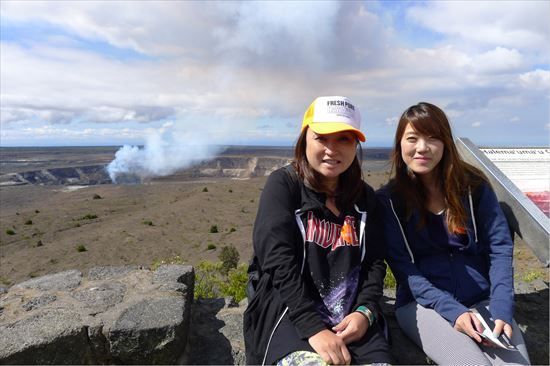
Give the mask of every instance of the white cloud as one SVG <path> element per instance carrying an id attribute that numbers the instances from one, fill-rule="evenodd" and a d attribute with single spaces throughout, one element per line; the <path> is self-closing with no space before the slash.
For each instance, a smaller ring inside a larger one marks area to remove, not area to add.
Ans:
<path id="1" fill-rule="evenodd" d="M 474 122 L 470 125 L 475 128 L 476 128 L 481 126 L 482 124 L 481 122 L 477 121 L 475 122 Z"/>
<path id="2" fill-rule="evenodd" d="M 548 50 L 548 38 L 550 34 L 550 22 L 548 22 L 548 14 L 550 14 L 550 3 L 545 1 L 431 1 L 411 7 L 408 11 L 408 19 L 435 31 L 444 34 L 457 36 L 468 42 L 493 46 L 500 46 L 521 49 L 526 48 L 532 50 Z"/>
<path id="3" fill-rule="evenodd" d="M 519 75 L 519 82 L 521 86 L 527 89 L 539 91 L 545 90 L 548 93 L 550 90 L 550 70 L 544 70 L 538 69 L 536 70 L 527 72 Z"/>
<path id="4" fill-rule="evenodd" d="M 502 47 L 498 47 L 494 49 L 476 56 L 472 61 L 473 68 L 478 72 L 484 74 L 494 74 L 516 72 L 520 70 L 523 65 L 523 56 L 515 49 L 507 49 Z"/>
<path id="5" fill-rule="evenodd" d="M 386 125 L 391 126 L 396 126 L 398 124 L 399 118 L 396 116 L 392 116 L 394 117 L 389 117 L 385 119 Z"/>
<path id="6" fill-rule="evenodd" d="M 394 133 L 388 126 L 396 122 L 394 115 L 418 101 L 431 101 L 441 106 L 463 126 L 471 127 L 474 113 L 488 113 L 482 120 L 487 124 L 509 105 L 521 111 L 499 116 L 500 120 L 511 120 L 510 115 L 542 126 L 541 118 L 525 114 L 547 108 L 537 95 L 549 90 L 549 73 L 536 50 L 545 49 L 550 41 L 544 4 L 477 3 L 429 2 L 422 5 L 412 4 L 408 18 L 441 34 L 437 44 L 414 48 L 401 38 L 398 29 L 387 26 L 388 13 L 375 13 L 383 4 L 344 2 L 276 2 L 72 2 L 71 6 L 58 2 L 7 2 L 0 2 L 3 25 L 17 24 L 20 29 L 31 24 L 50 23 L 56 30 L 42 39 L 4 40 L 0 45 L 1 127 L 11 126 L 12 134 L 20 124 L 32 129 L 47 123 L 73 127 L 79 124 L 98 133 L 104 126 L 114 130 L 128 126 L 141 130 L 171 120 L 176 129 L 195 129 L 222 143 L 229 140 L 249 141 L 260 138 L 285 140 L 292 144 L 296 131 L 286 125 L 298 124 L 305 108 L 317 95 L 348 95 L 360 108 L 370 135 L 388 139 Z M 273 129 L 257 129 L 266 118 Z M 57 125 L 52 131 L 70 134 Z"/>

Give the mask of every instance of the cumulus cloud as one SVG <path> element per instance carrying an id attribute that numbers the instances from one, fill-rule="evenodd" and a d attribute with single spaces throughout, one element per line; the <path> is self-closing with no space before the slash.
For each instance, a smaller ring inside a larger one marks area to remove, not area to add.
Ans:
<path id="1" fill-rule="evenodd" d="M 541 14 L 550 14 L 550 3 L 545 1 L 505 1 L 496 3 L 492 1 L 431 1 L 414 6 L 407 10 L 408 19 L 439 33 L 457 36 L 469 42 L 492 46 L 500 46 L 519 49 L 542 50 L 548 49 L 548 38 L 550 34 L 550 26 L 547 17 Z"/>
<path id="2" fill-rule="evenodd" d="M 497 74 L 515 72 L 519 71 L 523 65 L 523 57 L 519 51 L 515 49 L 509 49 L 501 47 L 496 47 L 495 49 L 479 54 L 472 61 L 472 65 L 475 70 L 480 73 Z"/>
<path id="3" fill-rule="evenodd" d="M 391 21 L 392 12 L 385 12 L 385 3 L 323 1 L 313 5 L 309 2 L 74 2 L 70 7 L 58 2 L 0 2 L 2 27 L 42 25 L 48 34 L 5 38 L 0 44 L 1 127 L 12 126 L 2 140 L 6 142 L 19 124 L 33 129 L 46 123 L 80 126 L 98 131 L 114 122 L 122 128 L 153 129 L 170 119 L 177 128 L 204 126 L 198 133 L 207 133 L 212 143 L 249 143 L 257 138 L 292 143 L 305 108 L 318 95 L 348 95 L 359 106 L 369 129 L 369 136 L 390 141 L 394 114 L 421 100 L 431 101 L 448 109 L 449 114 L 457 117 L 458 127 L 473 125 L 470 112 L 485 113 L 484 125 L 503 111 L 502 105 L 512 105 L 522 111 L 548 109 L 535 95 L 549 90 L 547 62 L 539 50 L 548 48 L 547 2 L 479 2 L 463 4 L 455 2 L 406 3 L 408 27 L 427 29 L 441 35 L 438 40 L 421 46 L 408 44 Z M 541 124 L 540 119 L 520 114 L 519 118 Z M 500 120 L 509 120 L 510 116 L 500 116 Z M 273 128 L 260 129 L 263 124 Z"/>
<path id="4" fill-rule="evenodd" d="M 538 69 L 536 70 L 527 72 L 519 75 L 519 81 L 521 86 L 527 89 L 540 91 L 542 90 L 548 93 L 550 90 L 550 70 L 545 70 Z"/>

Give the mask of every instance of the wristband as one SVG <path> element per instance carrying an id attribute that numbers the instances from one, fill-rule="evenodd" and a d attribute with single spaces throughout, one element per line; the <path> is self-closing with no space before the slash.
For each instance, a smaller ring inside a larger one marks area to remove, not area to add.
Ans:
<path id="1" fill-rule="evenodd" d="M 376 320 L 376 318 L 373 312 L 365 306 L 362 305 L 358 307 L 357 308 L 355 311 L 360 313 L 364 315 L 367 319 L 369 322 L 369 326 L 372 326 Z"/>

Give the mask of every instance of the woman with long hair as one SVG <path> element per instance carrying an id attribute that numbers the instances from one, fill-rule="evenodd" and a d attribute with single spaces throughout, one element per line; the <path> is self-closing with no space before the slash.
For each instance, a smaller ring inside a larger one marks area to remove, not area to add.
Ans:
<path id="1" fill-rule="evenodd" d="M 273 364 L 286 365 L 313 364 L 386 363 L 391 361 L 379 303 L 382 294 L 385 271 L 383 239 L 376 213 L 376 200 L 373 189 L 362 181 L 360 141 L 366 140 L 360 129 L 360 114 L 357 108 L 347 97 L 318 97 L 305 113 L 292 164 L 275 171 L 269 177 L 262 192 L 253 232 L 254 255 L 250 266 L 247 292 L 249 303 L 244 315 L 244 329 L 247 364 Z"/>
<path id="2" fill-rule="evenodd" d="M 487 365 L 505 363 L 529 364 L 529 359 L 521 333 L 513 318 L 514 303 L 512 259 L 513 245 L 507 222 L 494 193 L 483 173 L 461 159 L 454 142 L 450 124 L 444 112 L 435 105 L 423 102 L 410 107 L 402 114 L 396 131 L 392 156 L 393 179 L 377 192 L 383 219 L 387 246 L 387 261 L 397 280 L 396 317 L 401 328 L 436 364 L 468 364 Z M 492 334 L 499 338 L 503 334 L 519 351 L 493 347 L 479 335 L 485 330 L 476 313 L 484 314 Z"/>

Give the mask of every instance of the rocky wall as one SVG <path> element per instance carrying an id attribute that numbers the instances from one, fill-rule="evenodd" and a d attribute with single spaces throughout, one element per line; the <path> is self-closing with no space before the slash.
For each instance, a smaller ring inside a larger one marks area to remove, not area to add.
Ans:
<path id="1" fill-rule="evenodd" d="M 164 265 L 154 271 L 132 267 L 100 267 L 92 269 L 85 275 L 75 270 L 36 278 L 0 291 L 0 364 L 193 364 L 197 365 L 216 364 L 245 365 L 244 341 L 242 334 L 242 317 L 247 304 L 246 299 L 237 305 L 231 298 L 193 300 L 194 271 L 191 266 Z M 522 330 L 531 359 L 532 364 L 549 364 L 549 321 L 548 284 L 539 279 L 529 283 L 515 282 L 516 304 L 515 318 Z M 398 364 L 425 364 L 431 361 L 399 330 L 394 314 L 395 291 L 386 288 L 382 303 L 391 334 L 392 352 Z"/>
<path id="2" fill-rule="evenodd" d="M 100 267 L 90 270 L 85 277 L 80 271 L 73 270 L 37 278 L 16 285 L 0 296 L 0 364 L 175 364 L 184 351 L 187 339 L 193 295 L 194 271 L 191 266 L 164 265 L 153 271 L 130 267 Z"/>

